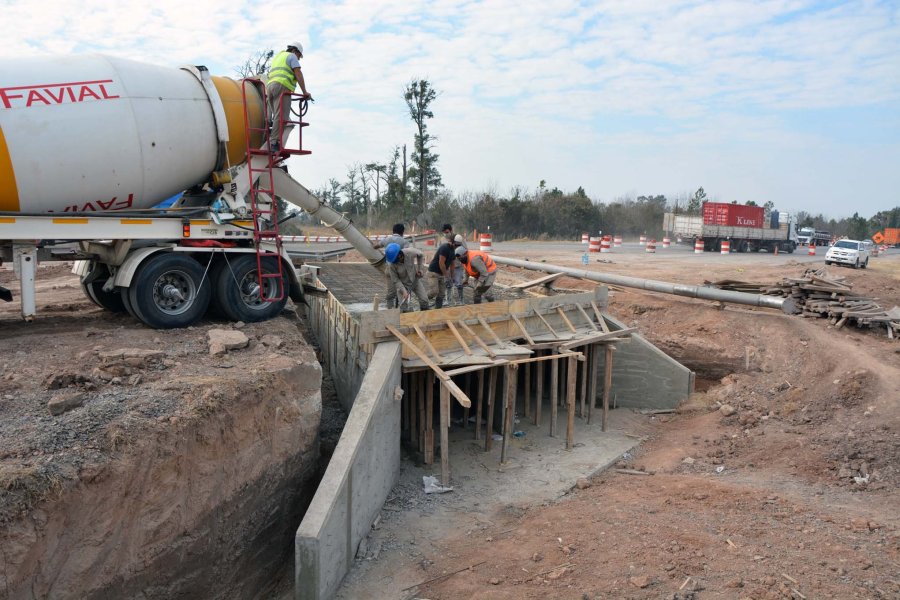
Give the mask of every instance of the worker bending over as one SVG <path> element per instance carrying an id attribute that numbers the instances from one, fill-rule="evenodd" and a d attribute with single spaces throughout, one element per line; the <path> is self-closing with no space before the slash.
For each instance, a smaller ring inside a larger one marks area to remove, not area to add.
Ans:
<path id="1" fill-rule="evenodd" d="M 438 247 L 429 265 L 426 277 L 429 300 L 435 299 L 435 308 L 442 308 L 444 303 L 445 290 L 450 291 L 453 274 L 453 268 L 456 257 L 454 253 L 454 247 L 451 241 L 447 240 Z M 447 298 L 449 306 L 451 298 Z"/>
<path id="2" fill-rule="evenodd" d="M 470 276 L 475 279 L 474 296 L 474 303 L 479 305 L 483 296 L 489 302 L 493 302 L 494 298 L 490 291 L 494 282 L 497 268 L 496 264 L 486 252 L 468 250 L 463 246 L 458 246 L 455 251 L 466 272 L 465 284 Z"/>
<path id="3" fill-rule="evenodd" d="M 398 223 L 393 226 L 391 235 L 385 237 L 385 239 L 372 242 L 372 247 L 378 249 L 383 248 L 392 243 L 398 245 L 401 249 L 405 248 L 409 245 L 409 241 L 404 237 L 405 227 L 403 223 Z M 392 282 L 389 272 L 385 271 L 385 277 L 386 293 L 385 297 L 387 302 L 386 307 L 390 309 L 396 308 L 396 291 Z"/>
<path id="4" fill-rule="evenodd" d="M 385 256 L 388 263 L 388 274 L 390 278 L 392 297 L 388 297 L 388 308 L 392 308 L 392 299 L 397 298 L 402 312 L 409 312 L 411 308 L 411 295 L 415 295 L 418 299 L 420 310 L 424 311 L 429 309 L 428 296 L 422 281 L 424 273 L 424 255 L 420 250 L 410 247 L 401 249 L 398 244 L 392 243 L 385 248 Z"/>

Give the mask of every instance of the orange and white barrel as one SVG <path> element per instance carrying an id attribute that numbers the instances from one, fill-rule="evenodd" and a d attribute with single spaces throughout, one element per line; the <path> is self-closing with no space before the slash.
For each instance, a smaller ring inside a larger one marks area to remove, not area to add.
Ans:
<path id="1" fill-rule="evenodd" d="M 730 254 L 731 248 L 730 241 L 728 240 L 723 240 L 720 245 L 720 254 L 725 255 L 726 255 Z"/>
<path id="2" fill-rule="evenodd" d="M 694 249 L 694 253 L 697 254 L 702 254 L 704 251 L 704 241 L 702 238 L 698 238 L 695 240 Z"/>
<path id="3" fill-rule="evenodd" d="M 668 237 L 664 237 L 662 241 L 662 248 L 666 249 L 670 247 L 671 243 L 671 239 Z"/>
<path id="4" fill-rule="evenodd" d="M 622 245 L 622 237 L 620 236 L 614 236 L 613 239 L 613 247 L 621 247 Z"/>
<path id="5" fill-rule="evenodd" d="M 582 233 L 581 238 L 581 243 L 584 244 L 589 244 L 589 234 L 587 233 Z"/>
<path id="6" fill-rule="evenodd" d="M 601 252 L 601 237 L 589 237 L 589 252 Z"/>
<path id="7" fill-rule="evenodd" d="M 488 233 L 482 233 L 480 236 L 480 250 L 483 252 L 493 252 L 492 241 L 492 234 Z"/>
<path id="8" fill-rule="evenodd" d="M 872 251 L 871 253 L 873 257 L 877 257 L 879 254 L 879 247 L 877 246 L 873 246 Z"/>
<path id="9" fill-rule="evenodd" d="M 643 235 L 639 236 L 639 245 L 644 246 L 646 245 L 647 241 L 647 237 L 646 235 Z"/>
<path id="10" fill-rule="evenodd" d="M 609 253 L 611 250 L 611 236 L 604 236 L 601 238 L 600 249 L 600 253 Z"/>
<path id="11" fill-rule="evenodd" d="M 815 249 L 816 247 L 814 243 L 811 243 L 809 246 L 808 255 L 810 256 L 814 256 L 816 255 L 816 251 Z"/>
<path id="12" fill-rule="evenodd" d="M 431 237 L 425 241 L 425 246 L 431 246 L 431 247 L 435 246 L 436 242 L 435 237 Z M 423 233 L 426 235 L 430 235 L 434 236 L 436 232 L 436 230 L 430 229 L 429 230 L 425 230 Z"/>
<path id="13" fill-rule="evenodd" d="M 646 245 L 645 252 L 648 253 L 655 253 L 656 251 L 656 239 L 652 239 L 645 243 L 647 244 Z"/>

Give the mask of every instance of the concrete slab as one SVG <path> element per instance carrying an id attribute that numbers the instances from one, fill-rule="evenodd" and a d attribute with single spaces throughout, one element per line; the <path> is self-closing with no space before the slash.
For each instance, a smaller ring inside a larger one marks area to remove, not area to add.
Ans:
<path id="1" fill-rule="evenodd" d="M 590 425 L 576 417 L 575 447 L 571 452 L 564 449 L 564 418 L 560 413 L 560 437 L 549 438 L 549 405 L 544 405 L 543 426 L 539 429 L 523 418 L 514 427 L 525 433 L 524 437 L 513 438 L 507 465 L 499 465 L 500 441 L 496 439 L 492 452 L 483 452 L 483 441 L 475 441 L 473 425 L 464 430 L 458 420 L 451 429 L 450 460 L 453 492 L 437 495 L 423 494 L 422 475 L 439 475 L 439 462 L 432 467 L 419 465 L 407 455 L 402 461 L 400 481 L 391 492 L 381 514 L 380 529 L 372 532 L 366 542 L 367 552 L 358 554 L 356 562 L 335 597 L 343 599 L 375 599 L 404 597 L 403 589 L 422 581 L 421 561 L 440 552 L 440 542 L 444 537 L 492 524 L 491 518 L 499 511 L 518 510 L 524 507 L 558 499 L 572 488 L 579 477 L 591 476 L 614 463 L 637 444 L 639 440 L 624 434 L 640 434 L 642 422 L 646 419 L 626 410 L 610 411 L 610 431 L 602 433 L 598 421 Z"/>

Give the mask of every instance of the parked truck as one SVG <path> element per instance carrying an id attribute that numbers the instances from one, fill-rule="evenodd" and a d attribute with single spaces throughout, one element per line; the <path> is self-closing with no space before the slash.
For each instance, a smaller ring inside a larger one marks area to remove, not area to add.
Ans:
<path id="1" fill-rule="evenodd" d="M 827 231 L 817 230 L 810 227 L 799 228 L 798 235 L 799 244 L 805 246 L 827 246 L 831 245 L 832 239 L 832 234 Z"/>
<path id="2" fill-rule="evenodd" d="M 703 240 L 705 251 L 720 251 L 724 241 L 728 241 L 732 252 L 752 252 L 763 250 L 771 252 L 777 251 L 793 253 L 799 243 L 792 219 L 787 213 L 772 212 L 768 223 L 764 222 L 762 207 L 750 207 L 734 204 L 714 203 L 706 202 L 701 215 L 678 215 L 667 212 L 664 216 L 663 229 L 686 242 L 693 243 L 698 239 Z"/>
<path id="3" fill-rule="evenodd" d="M 310 153 L 302 148 L 303 108 L 289 121 L 268 126 L 264 81 L 214 77 L 202 66 L 167 68 L 104 56 L 79 56 L 60 59 L 0 59 L 0 261 L 11 261 L 20 282 L 22 316 L 29 321 L 35 316 L 35 273 L 38 260 L 74 260 L 86 296 L 109 311 L 125 311 L 153 328 L 190 326 L 210 309 L 232 320 L 261 321 L 278 314 L 288 298 L 302 299 L 301 277 L 280 245 L 276 196 L 280 196 L 329 224 L 379 269 L 385 258 L 345 217 L 324 205 L 282 168 L 287 157 Z M 282 150 L 271 153 L 268 138 L 277 136 Z M 170 208 L 159 209 L 160 202 L 181 195 Z M 0 299 L 12 301 L 12 292 L 0 286 Z M 293 150 L 287 143 L 292 130 L 296 133 Z M 282 100 L 303 102 L 287 93 Z"/>

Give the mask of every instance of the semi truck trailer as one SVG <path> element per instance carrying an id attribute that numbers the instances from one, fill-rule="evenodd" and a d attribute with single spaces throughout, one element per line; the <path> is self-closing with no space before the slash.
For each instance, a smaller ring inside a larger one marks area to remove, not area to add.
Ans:
<path id="1" fill-rule="evenodd" d="M 209 309 L 232 320 L 261 321 L 278 314 L 288 298 L 302 299 L 301 277 L 280 245 L 276 196 L 293 203 L 330 225 L 378 268 L 383 268 L 384 257 L 346 217 L 333 211 L 287 174 L 284 162 L 289 156 L 309 154 L 302 146 L 302 108 L 289 122 L 268 124 L 264 80 L 213 77 L 204 66 L 168 68 L 105 56 L 88 55 L 57 59 L 0 59 L 0 261 L 11 261 L 20 283 L 22 316 L 29 321 L 36 315 L 34 274 L 38 261 L 73 260 L 86 296 L 109 311 L 126 311 L 151 328 L 184 327 L 199 320 Z M 276 135 L 280 142 L 278 154 L 270 151 L 269 140 Z M 178 194 L 180 198 L 167 209 L 155 208 Z M 0 287 L 0 299 L 12 301 L 11 291 Z M 293 148 L 287 143 L 292 132 L 296 141 Z M 301 100 L 285 93 L 283 101 Z"/>
<path id="2" fill-rule="evenodd" d="M 753 252 L 764 250 L 771 252 L 777 251 L 793 253 L 798 244 L 797 235 L 792 221 L 782 213 L 773 212 L 776 227 L 763 227 L 761 218 L 757 221 L 761 226 L 744 226 L 706 223 L 703 215 L 676 215 L 668 212 L 664 216 L 663 229 L 686 242 L 693 243 L 699 239 L 703 240 L 705 251 L 720 251 L 723 241 L 728 241 L 732 252 Z"/>

